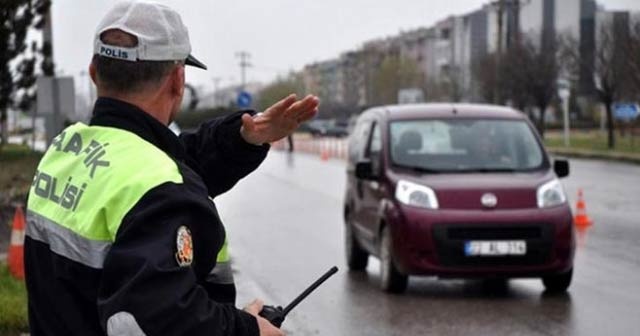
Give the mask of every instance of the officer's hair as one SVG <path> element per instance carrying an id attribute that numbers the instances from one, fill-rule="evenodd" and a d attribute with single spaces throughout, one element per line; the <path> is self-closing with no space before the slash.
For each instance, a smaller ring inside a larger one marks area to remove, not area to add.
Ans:
<path id="1" fill-rule="evenodd" d="M 156 87 L 171 71 L 175 67 L 175 62 L 171 61 L 138 61 L 134 62 L 106 57 L 97 54 L 93 56 L 92 62 L 95 66 L 99 83 L 106 90 L 121 93 L 137 93 L 149 88 Z M 136 37 L 120 30 L 109 30 L 101 34 L 100 38 L 105 43 L 117 46 L 129 48 L 137 46 L 138 41 Z"/>

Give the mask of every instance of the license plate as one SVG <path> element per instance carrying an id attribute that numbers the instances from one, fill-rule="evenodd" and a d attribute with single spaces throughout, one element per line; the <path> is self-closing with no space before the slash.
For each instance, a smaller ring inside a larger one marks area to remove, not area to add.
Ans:
<path id="1" fill-rule="evenodd" d="M 520 240 L 518 241 L 469 241 L 465 242 L 464 250 L 465 256 L 507 256 L 511 255 L 520 256 L 525 255 L 527 250 L 526 241 Z"/>

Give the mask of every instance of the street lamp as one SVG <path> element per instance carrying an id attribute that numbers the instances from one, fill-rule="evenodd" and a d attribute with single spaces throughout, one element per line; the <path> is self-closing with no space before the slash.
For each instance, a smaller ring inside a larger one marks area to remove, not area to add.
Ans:
<path id="1" fill-rule="evenodd" d="M 569 133 L 570 129 L 569 121 L 569 99 L 571 94 L 570 89 L 570 82 L 567 80 L 561 79 L 557 81 L 558 95 L 561 98 L 563 107 L 564 141 L 565 147 L 569 147 L 570 143 Z"/>

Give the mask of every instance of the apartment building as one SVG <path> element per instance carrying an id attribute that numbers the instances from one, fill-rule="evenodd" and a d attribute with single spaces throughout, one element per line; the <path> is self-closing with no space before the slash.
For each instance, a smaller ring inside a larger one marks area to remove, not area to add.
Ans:
<path id="1" fill-rule="evenodd" d="M 478 9 L 463 15 L 447 17 L 431 26 L 402 32 L 394 36 L 364 42 L 362 47 L 342 54 L 338 58 L 309 65 L 302 70 L 307 91 L 318 92 L 327 100 L 350 106 L 368 106 L 375 102 L 373 75 L 387 56 L 394 55 L 414 61 L 424 79 L 423 88 L 427 91 L 430 83 L 445 84 L 451 91 L 454 87 L 457 92 L 450 94 L 450 99 L 473 102 L 482 101 L 475 69 L 480 61 L 490 54 L 506 50 L 515 43 L 526 39 L 543 50 L 552 50 L 560 36 L 570 36 L 579 42 L 581 56 L 586 65 L 593 63 L 596 46 L 596 21 L 614 17 L 623 20 L 622 14 L 596 14 L 605 11 L 597 6 L 596 0 L 506 0 L 490 2 Z M 584 66 L 579 77 L 577 91 L 582 97 L 592 96 L 594 88 L 593 73 L 588 72 L 589 66 Z M 632 22 L 636 17 L 640 20 L 640 14 L 628 14 L 627 21 Z M 428 100 L 430 92 L 425 92 Z"/>

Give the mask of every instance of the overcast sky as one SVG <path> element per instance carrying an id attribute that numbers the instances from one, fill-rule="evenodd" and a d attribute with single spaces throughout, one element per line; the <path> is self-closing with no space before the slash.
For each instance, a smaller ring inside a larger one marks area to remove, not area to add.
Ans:
<path id="1" fill-rule="evenodd" d="M 356 48 L 367 40 L 392 35 L 404 30 L 428 26 L 452 14 L 463 14 L 480 8 L 487 0 L 244 0 L 159 0 L 179 11 L 189 30 L 194 55 L 209 66 L 209 70 L 189 69 L 187 73 L 187 81 L 197 85 L 213 86 L 212 77 L 220 77 L 222 86 L 239 83 L 240 73 L 235 53 L 244 50 L 251 53 L 254 67 L 248 70 L 248 80 L 268 81 L 291 70 L 298 70 L 306 64 L 336 57 L 342 52 Z M 80 72 L 87 68 L 92 52 L 92 41 L 95 28 L 104 14 L 116 1 L 112 0 L 53 0 L 54 57 L 58 68 L 66 75 L 78 76 Z M 600 0 L 609 9 L 640 9 L 640 0 Z M 81 85 L 79 90 L 84 91 L 85 85 Z"/>

